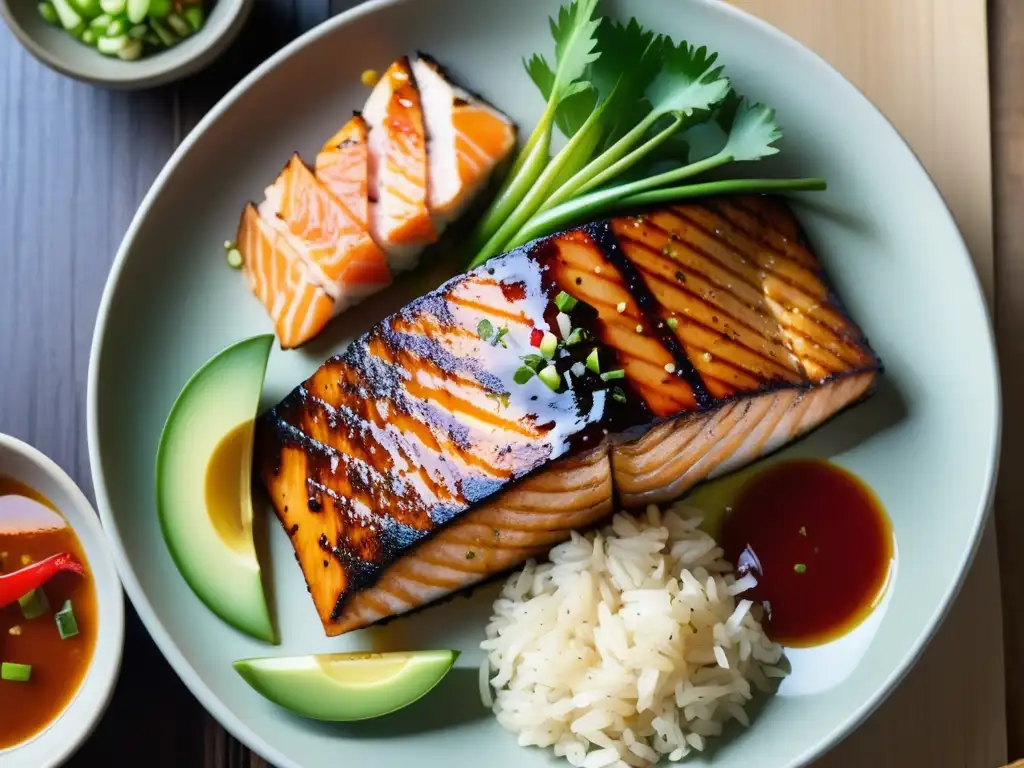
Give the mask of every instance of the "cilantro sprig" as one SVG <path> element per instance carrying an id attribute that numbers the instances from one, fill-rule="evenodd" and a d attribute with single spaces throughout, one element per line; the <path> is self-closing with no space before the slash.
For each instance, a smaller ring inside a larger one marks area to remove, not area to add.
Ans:
<path id="1" fill-rule="evenodd" d="M 575 222 L 649 204 L 671 202 L 706 195 L 824 189 L 824 180 L 744 178 L 695 183 L 689 180 L 735 162 L 751 162 L 776 153 L 782 135 L 771 108 L 745 101 L 733 88 L 715 52 L 645 30 L 634 18 L 624 25 L 605 17 L 595 18 L 596 0 L 572 0 L 549 22 L 556 49 L 554 67 L 539 53 L 524 61 L 526 71 L 546 101 L 545 111 L 475 233 L 473 267 L 502 252 Z M 721 138 L 720 147 L 701 158 L 690 148 L 702 134 L 717 133 Z M 552 154 L 552 139 L 556 128 L 567 138 L 563 148 Z M 667 161 L 671 168 L 655 170 Z"/>

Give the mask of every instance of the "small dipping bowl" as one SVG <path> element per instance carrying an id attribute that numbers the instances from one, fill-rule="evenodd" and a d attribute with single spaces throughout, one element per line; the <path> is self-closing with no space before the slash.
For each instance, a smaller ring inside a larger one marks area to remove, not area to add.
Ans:
<path id="1" fill-rule="evenodd" d="M 0 750 L 0 765 L 4 768 L 49 768 L 65 762 L 90 734 L 104 713 L 109 702 L 120 670 L 124 640 L 124 603 L 121 585 L 97 515 L 86 497 L 59 466 L 33 447 L 17 439 L 0 434 L 0 475 L 19 481 L 46 497 L 59 511 L 74 531 L 84 551 L 96 593 L 98 626 L 95 648 L 83 681 L 65 708 L 39 733 L 18 745 Z"/>
<path id="2" fill-rule="evenodd" d="M 35 58 L 58 72 L 91 84 L 117 89 L 139 89 L 153 87 L 192 75 L 208 65 L 232 43 L 245 23 L 253 4 L 253 0 L 217 0 L 211 4 L 206 0 L 208 15 L 205 25 L 196 33 L 168 49 L 147 55 L 135 61 L 123 61 L 119 58 L 102 55 L 93 47 L 83 44 L 60 27 L 49 24 L 39 15 L 36 0 L 0 0 L 0 14 L 19 41 Z"/>

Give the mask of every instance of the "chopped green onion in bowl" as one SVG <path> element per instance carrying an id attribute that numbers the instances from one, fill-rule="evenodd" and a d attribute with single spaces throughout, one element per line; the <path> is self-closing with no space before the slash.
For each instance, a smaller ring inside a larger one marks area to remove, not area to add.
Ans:
<path id="1" fill-rule="evenodd" d="M 85 45 L 96 48 L 98 53 L 128 61 L 132 61 L 174 46 L 202 29 L 207 18 L 203 0 L 44 0 L 37 5 L 40 16 L 49 24 L 62 28 Z"/>
<path id="2" fill-rule="evenodd" d="M 78 635 L 79 631 L 76 618 L 74 614 L 72 604 L 70 598 L 64 602 L 62 607 L 54 616 L 62 641 Z"/>
<path id="3" fill-rule="evenodd" d="M 7 662 L 0 664 L 0 679 L 13 682 L 27 682 L 31 679 L 32 665 Z"/>

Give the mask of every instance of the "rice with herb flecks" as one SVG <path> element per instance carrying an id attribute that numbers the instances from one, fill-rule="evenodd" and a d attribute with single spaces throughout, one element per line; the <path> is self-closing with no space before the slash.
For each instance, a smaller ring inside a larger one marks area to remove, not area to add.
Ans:
<path id="1" fill-rule="evenodd" d="M 609 527 L 597 533 L 577 534 L 551 551 L 549 564 L 530 564 L 509 579 L 496 603 L 482 648 L 489 654 L 481 673 L 481 693 L 503 726 L 518 734 L 519 745 L 549 747 L 575 767 L 646 766 L 665 758 L 675 761 L 704 746 L 731 718 L 748 724 L 744 704 L 752 697 L 752 689 L 769 690 L 769 678 L 780 677 L 781 648 L 768 639 L 746 600 L 735 597 L 755 584 L 749 575 L 738 580 L 713 538 L 699 528 L 700 513 L 679 503 L 663 514 L 651 504 L 642 518 L 618 513 Z"/>

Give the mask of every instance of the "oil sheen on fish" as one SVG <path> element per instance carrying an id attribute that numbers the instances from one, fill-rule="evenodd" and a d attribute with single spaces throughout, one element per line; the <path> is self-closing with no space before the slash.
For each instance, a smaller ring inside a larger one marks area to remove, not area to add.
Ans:
<path id="1" fill-rule="evenodd" d="M 797 438 L 870 393 L 882 366 L 856 325 L 844 313 L 786 205 L 770 197 L 714 199 L 591 224 L 528 244 L 451 280 L 384 321 L 324 365 L 258 422 L 256 469 L 293 544 L 327 635 L 337 635 L 415 609 L 516 566 L 609 515 L 615 501 L 626 508 L 677 497 L 701 480 L 741 467 Z M 548 360 L 537 346 L 545 333 L 569 337 Z M 535 374 L 551 365 L 558 376 Z"/>

